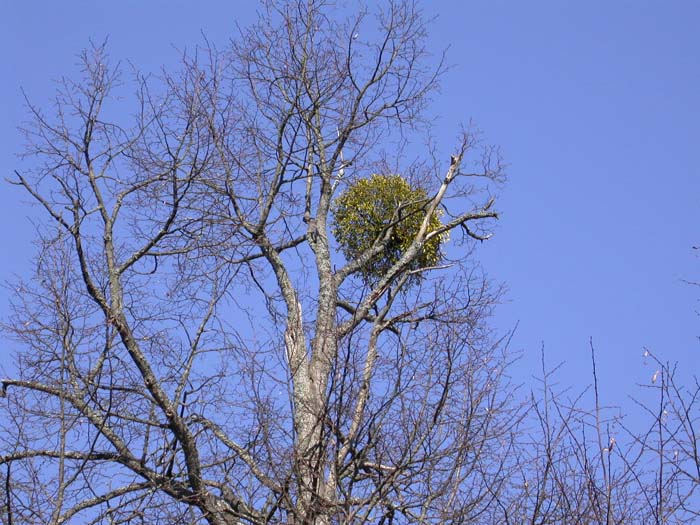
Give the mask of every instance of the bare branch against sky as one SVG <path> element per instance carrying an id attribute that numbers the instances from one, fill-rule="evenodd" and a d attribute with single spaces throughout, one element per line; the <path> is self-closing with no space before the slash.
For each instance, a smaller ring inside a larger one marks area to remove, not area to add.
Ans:
<path id="1" fill-rule="evenodd" d="M 0 431 L 1 524 L 93 523 L 244 524 L 641 523 L 692 522 L 698 514 L 697 387 L 681 388 L 672 366 L 649 355 L 658 368 L 647 427 L 640 435 L 600 400 L 595 351 L 592 344 L 593 408 L 553 384 L 553 373 L 543 362 L 541 387 L 528 396 L 512 386 L 507 370 L 515 355 L 488 323 L 502 290 L 487 279 L 476 258 L 499 216 L 498 194 L 505 176 L 499 148 L 486 144 L 473 126 L 455 130 L 455 143 L 435 145 L 427 107 L 445 72 L 444 58 L 428 53 L 426 19 L 414 2 L 395 0 L 371 11 L 340 12 L 331 2 L 266 0 L 257 19 L 222 47 L 210 41 L 182 56 L 179 68 L 148 76 L 110 57 L 108 44 L 91 44 L 80 57 L 80 75 L 62 78 L 50 104 L 27 98 L 28 120 L 21 130 L 27 147 L 12 180 L 39 208 L 42 218 L 35 233 L 38 249 L 31 276 L 13 284 L 12 314 L 4 329 L 17 353 L 16 374 L 1 379 Z M 361 250 L 343 251 L 332 234 L 337 197 L 372 174 L 400 175 L 414 201 L 397 201 L 380 232 Z M 422 249 L 440 239 L 440 251 L 425 264 Z M 372 266 L 388 252 L 401 233 L 400 252 Z"/>

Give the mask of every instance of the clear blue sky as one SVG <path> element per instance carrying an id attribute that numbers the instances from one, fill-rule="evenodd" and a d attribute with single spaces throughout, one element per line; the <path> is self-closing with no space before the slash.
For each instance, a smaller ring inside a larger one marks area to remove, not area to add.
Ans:
<path id="1" fill-rule="evenodd" d="M 691 248 L 700 243 L 700 31 L 700 3 L 689 0 L 504 1 L 500 0 L 425 2 L 427 13 L 436 16 L 431 39 L 436 52 L 450 44 L 449 62 L 455 66 L 444 79 L 442 91 L 434 97 L 433 115 L 440 117 L 435 136 L 449 146 L 460 122 L 473 118 L 489 141 L 501 145 L 511 175 L 498 206 L 503 213 L 496 237 L 482 247 L 481 258 L 492 279 L 508 283 L 507 302 L 498 309 L 494 323 L 502 331 L 520 322 L 512 347 L 526 355 L 513 372 L 520 380 L 535 372 L 542 342 L 551 363 L 567 361 L 559 381 L 579 386 L 589 383 L 588 338 L 593 337 L 598 351 L 599 369 L 606 403 L 621 404 L 636 382 L 648 382 L 652 372 L 641 358 L 644 345 L 665 359 L 682 362 L 684 371 L 694 371 L 700 361 L 700 324 L 696 312 L 700 290 L 682 283 L 683 279 L 700 280 L 700 251 Z M 1 91 L 0 172 L 8 178 L 20 164 L 14 155 L 22 148 L 16 128 L 24 116 L 20 85 L 36 102 L 46 103 L 54 88 L 48 80 L 75 73 L 76 55 L 91 37 L 99 42 L 109 34 L 111 55 L 152 71 L 176 61 L 176 48 L 193 47 L 203 30 L 213 42 L 224 43 L 237 21 L 243 25 L 252 18 L 255 2 L 134 0 L 117 2 L 2 0 L 0 4 Z M 0 279 L 23 273 L 32 252 L 33 228 L 27 218 L 33 213 L 18 190 L 3 184 L 0 191 L 3 248 L 0 252 Z M 7 292 L 0 289 L 0 314 L 6 313 Z M 8 346 L 1 345 L 0 360 L 6 359 Z"/>

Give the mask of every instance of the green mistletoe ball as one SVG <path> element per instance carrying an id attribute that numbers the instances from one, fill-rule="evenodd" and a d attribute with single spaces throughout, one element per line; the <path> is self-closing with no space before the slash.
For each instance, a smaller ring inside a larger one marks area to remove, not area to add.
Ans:
<path id="1" fill-rule="evenodd" d="M 363 267 L 361 272 L 365 280 L 376 280 L 385 274 L 401 257 L 413 241 L 423 222 L 429 200 L 425 191 L 421 188 L 413 187 L 400 175 L 384 175 L 374 174 L 370 178 L 358 180 L 336 199 L 333 210 L 334 218 L 333 233 L 347 260 L 354 260 L 387 234 L 388 229 L 392 228 L 389 240 L 383 251 Z M 425 242 L 418 256 L 408 268 L 414 270 L 436 265 L 440 259 L 440 244 L 447 240 L 447 231 Z M 436 210 L 430 217 L 427 232 L 433 232 L 442 226 L 440 211 Z"/>

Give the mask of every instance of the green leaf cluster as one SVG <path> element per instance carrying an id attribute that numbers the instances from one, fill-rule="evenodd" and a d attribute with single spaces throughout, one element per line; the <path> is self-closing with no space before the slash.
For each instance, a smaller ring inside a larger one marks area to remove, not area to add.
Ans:
<path id="1" fill-rule="evenodd" d="M 374 174 L 370 178 L 358 180 L 337 198 L 334 204 L 334 220 L 333 233 L 347 260 L 354 260 L 371 247 L 377 240 L 385 237 L 391 227 L 390 237 L 383 252 L 368 262 L 361 270 L 363 277 L 369 281 L 379 278 L 387 272 L 400 258 L 413 241 L 421 226 L 429 199 L 423 188 L 413 187 L 400 175 L 384 175 Z M 424 243 L 420 253 L 408 268 L 414 270 L 434 265 L 440 261 L 440 244 L 448 238 L 446 232 L 432 238 Z M 435 211 L 429 219 L 428 234 L 441 226 L 440 211 Z"/>

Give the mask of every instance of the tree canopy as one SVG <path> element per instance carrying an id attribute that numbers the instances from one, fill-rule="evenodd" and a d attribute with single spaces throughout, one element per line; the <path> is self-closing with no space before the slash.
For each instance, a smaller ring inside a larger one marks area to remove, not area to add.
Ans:
<path id="1" fill-rule="evenodd" d="M 333 2 L 318 0 L 262 1 L 258 20 L 221 49 L 209 42 L 183 57 L 179 69 L 158 75 L 127 74 L 102 45 L 85 50 L 76 79 L 65 75 L 49 108 L 27 99 L 26 149 L 12 182 L 27 192 L 44 216 L 37 229 L 37 254 L 28 276 L 13 284 L 12 315 L 2 329 L 16 356 L 14 370 L 0 379 L 0 473 L 3 525 L 88 523 L 249 524 L 659 523 L 696 517 L 698 457 L 695 435 L 698 391 L 676 387 L 673 368 L 659 361 L 656 415 L 646 435 L 625 434 L 620 418 L 596 404 L 589 410 L 557 391 L 545 366 L 540 390 L 522 397 L 509 381 L 509 337 L 496 334 L 488 322 L 502 290 L 488 280 L 476 257 L 498 218 L 496 196 L 505 177 L 499 152 L 470 127 L 459 130 L 454 143 L 424 147 L 430 134 L 429 101 L 445 71 L 442 59 L 429 53 L 427 23 L 415 2 L 396 0 L 344 15 Z M 449 254 L 440 248 L 449 235 Z M 668 426 L 663 411 L 676 419 Z"/>

